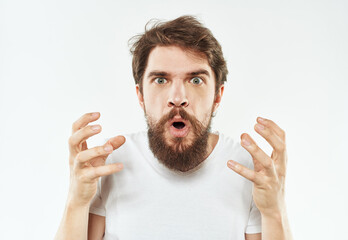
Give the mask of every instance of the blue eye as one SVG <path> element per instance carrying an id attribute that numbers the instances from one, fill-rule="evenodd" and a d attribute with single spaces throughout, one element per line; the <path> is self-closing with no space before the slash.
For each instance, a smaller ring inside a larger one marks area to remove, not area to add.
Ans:
<path id="1" fill-rule="evenodd" d="M 163 84 L 168 81 L 164 78 L 160 77 L 159 77 L 155 79 L 155 82 L 159 84 Z"/>
<path id="2" fill-rule="evenodd" d="M 202 83 L 204 81 L 202 79 L 198 77 L 195 77 L 190 80 L 190 81 L 196 85 L 198 85 Z"/>

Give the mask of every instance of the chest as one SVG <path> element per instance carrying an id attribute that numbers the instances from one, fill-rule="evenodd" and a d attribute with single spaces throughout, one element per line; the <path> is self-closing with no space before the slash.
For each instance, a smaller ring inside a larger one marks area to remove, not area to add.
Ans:
<path id="1" fill-rule="evenodd" d="M 177 181 L 160 177 L 146 177 L 139 175 L 125 179 L 119 179 L 115 185 L 115 191 L 109 193 L 109 197 L 106 203 L 106 233 L 120 238 L 118 239 L 139 239 L 139 236 L 149 236 L 149 239 L 231 239 L 231 236 L 239 235 L 244 237 L 244 229 L 248 220 L 250 208 L 251 186 L 241 179 L 234 177 L 229 172 L 213 176 L 208 176 L 204 178 L 190 179 L 182 179 Z"/>

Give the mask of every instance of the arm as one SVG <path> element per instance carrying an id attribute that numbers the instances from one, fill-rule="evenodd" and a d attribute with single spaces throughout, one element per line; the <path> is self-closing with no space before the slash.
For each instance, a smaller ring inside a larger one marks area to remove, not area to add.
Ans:
<path id="1" fill-rule="evenodd" d="M 74 239 L 102 240 L 105 230 L 105 217 L 89 213 L 89 206 L 80 206 L 78 205 L 74 207 L 72 204 L 67 204 L 62 221 L 61 221 L 55 240 L 66 239 Z M 88 233 L 88 239 L 87 236 L 87 231 Z"/>
<path id="2" fill-rule="evenodd" d="M 293 239 L 291 233 L 289 224 L 286 212 L 285 212 L 274 215 L 269 217 L 262 215 L 262 235 L 261 233 L 253 234 L 245 234 L 245 240 L 253 240 L 272 239 L 286 239 L 287 236 L 290 240 L 292 240 Z"/>
<path id="3" fill-rule="evenodd" d="M 94 227 L 96 217 L 92 217 L 89 226 L 89 210 L 90 204 L 97 191 L 98 179 L 103 176 L 107 176 L 113 174 L 122 170 L 123 165 L 118 163 L 110 164 L 105 164 L 108 155 L 121 146 L 125 141 L 124 137 L 120 136 L 110 139 L 104 146 L 100 146 L 89 149 L 88 150 L 86 140 L 100 131 L 102 127 L 96 128 L 87 124 L 92 121 L 96 121 L 100 115 L 99 114 L 85 114 L 73 124 L 72 135 L 69 139 L 69 147 L 70 155 L 69 159 L 70 173 L 70 182 L 68 198 L 60 225 L 56 234 L 55 240 L 65 240 L 69 239 L 80 240 L 86 240 L 89 231 L 92 237 L 95 236 L 100 239 L 101 228 L 100 219 Z"/>
<path id="4" fill-rule="evenodd" d="M 256 206 L 260 211 L 262 219 L 262 239 L 269 240 L 293 240 L 286 212 L 285 199 L 285 182 L 287 158 L 285 139 L 285 132 L 276 124 L 272 120 L 258 118 L 258 124 L 256 124 L 255 129 L 260 135 L 266 139 L 268 143 L 272 146 L 273 150 L 271 157 L 266 154 L 263 150 L 259 148 L 255 142 L 250 136 L 242 134 L 242 146 L 251 154 L 254 164 L 254 171 L 232 160 L 228 161 L 228 166 L 234 171 L 249 180 L 253 182 L 253 197 Z"/>
<path id="5" fill-rule="evenodd" d="M 262 235 L 260 234 L 262 233 L 257 233 L 255 234 L 245 234 L 245 240 L 261 240 Z"/>
<path id="6" fill-rule="evenodd" d="M 90 213 L 89 215 L 88 230 L 88 240 L 102 240 L 105 232 L 105 217 Z"/>
<path id="7" fill-rule="evenodd" d="M 262 215 L 262 234 L 263 238 L 261 239 L 283 239 L 292 240 L 293 238 L 291 233 L 289 224 L 286 211 L 284 207 L 284 209 L 278 213 L 276 213 L 272 216 L 270 216 Z"/>
<path id="8" fill-rule="evenodd" d="M 64 214 L 62 219 L 57 233 L 54 240 L 76 239 L 77 240 L 87 240 L 87 227 L 88 221 L 89 205 L 74 205 L 68 201 L 65 208 Z"/>

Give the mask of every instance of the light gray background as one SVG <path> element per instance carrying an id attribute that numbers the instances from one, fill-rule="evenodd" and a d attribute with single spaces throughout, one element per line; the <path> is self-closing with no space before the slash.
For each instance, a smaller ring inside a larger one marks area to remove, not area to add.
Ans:
<path id="1" fill-rule="evenodd" d="M 346 155 L 348 120 L 347 105 L 348 3 L 344 1 L 169 1 L 118 2 L 114 1 L 26 1 L 0 0 L 0 126 L 0 186 L 1 192 L 0 239 L 53 239 L 62 216 L 69 184 L 68 152 L 68 140 L 73 122 L 86 112 L 100 111 L 101 117 L 96 123 L 102 124 L 103 132 L 87 142 L 92 147 L 101 139 L 146 129 L 143 113 L 137 101 L 131 70 L 131 58 L 126 41 L 134 35 L 143 32 L 145 23 L 152 18 L 170 20 L 184 14 L 194 14 L 210 29 L 221 44 L 228 64 L 229 74 L 221 106 L 213 123 L 213 128 L 240 141 L 240 135 L 244 132 L 249 133 L 262 148 L 270 155 L 272 150 L 269 144 L 253 130 L 257 115 L 271 119 L 286 131 L 289 163 L 286 190 L 287 208 L 294 239 L 347 239 L 347 159 Z"/>

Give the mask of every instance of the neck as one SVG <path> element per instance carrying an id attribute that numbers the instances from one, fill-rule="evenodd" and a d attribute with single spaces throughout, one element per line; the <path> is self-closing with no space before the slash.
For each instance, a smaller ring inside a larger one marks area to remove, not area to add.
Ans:
<path id="1" fill-rule="evenodd" d="M 207 156 L 206 154 L 205 159 L 208 158 L 208 157 L 211 153 L 215 147 L 218 141 L 219 137 L 219 135 L 211 133 L 210 134 L 208 140 L 208 145 Z"/>

